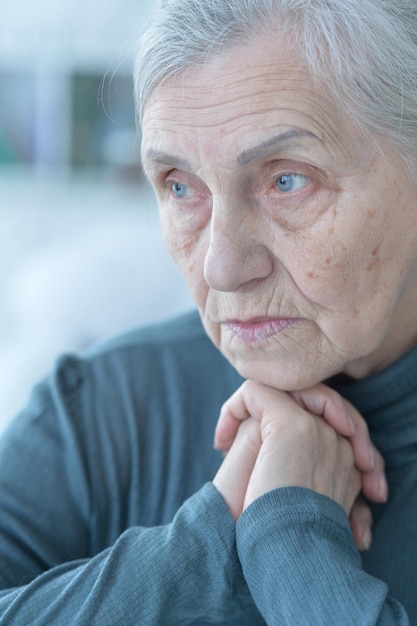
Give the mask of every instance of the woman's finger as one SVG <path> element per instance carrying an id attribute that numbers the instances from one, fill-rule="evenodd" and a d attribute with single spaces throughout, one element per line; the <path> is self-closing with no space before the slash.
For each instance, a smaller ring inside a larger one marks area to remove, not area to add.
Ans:
<path id="1" fill-rule="evenodd" d="M 379 452 L 372 443 L 366 422 L 354 406 L 332 389 L 321 384 L 313 388 L 291 393 L 292 397 L 302 406 L 310 412 L 323 417 L 338 433 L 347 437 L 352 445 L 356 466 L 363 474 L 363 493 L 369 499 L 376 502 L 385 502 L 388 495 L 388 489 L 385 477 L 383 459 Z"/>
<path id="2" fill-rule="evenodd" d="M 301 408 L 311 414 L 321 417 L 339 434 L 347 438 L 352 446 L 356 467 L 362 472 L 363 482 L 363 493 L 370 501 L 383 502 L 387 500 L 388 490 L 384 470 L 384 463 L 382 457 L 371 441 L 367 424 L 358 411 L 335 391 L 321 383 L 310 389 L 289 393 L 274 389 L 253 381 L 247 381 L 223 404 L 215 433 L 215 447 L 226 451 L 231 447 L 241 422 L 251 416 L 261 421 L 266 413 L 281 411 L 289 412 L 296 418 L 296 406 L 288 402 L 291 399 Z"/>
<path id="3" fill-rule="evenodd" d="M 353 536 L 357 547 L 360 551 L 364 551 L 370 548 L 372 540 L 372 515 L 369 507 L 363 499 L 364 498 L 359 497 L 353 506 L 349 518 L 349 520 Z"/>
<path id="4" fill-rule="evenodd" d="M 241 423 L 233 443 L 217 473 L 213 480 L 213 484 L 222 496 L 227 504 L 233 518 L 237 520 L 242 511 L 245 497 L 248 485 L 258 454 L 261 445 L 260 424 L 258 420 L 251 418 Z"/>
<path id="5" fill-rule="evenodd" d="M 355 435 L 356 429 L 356 423 L 349 409 L 349 404 L 341 397 L 339 393 L 323 384 L 319 384 L 312 388 L 300 391 L 291 392 L 290 394 L 300 406 L 314 415 L 322 417 L 341 435 L 347 437 L 351 437 Z"/>
<path id="6" fill-rule="evenodd" d="M 239 388 L 223 405 L 221 409 L 215 432 L 214 445 L 218 449 L 227 451 L 231 447 L 241 422 L 249 417 L 253 417 L 261 422 L 266 411 L 279 410 L 281 405 L 288 406 L 289 395 L 287 393 L 247 379 Z"/>
<path id="7" fill-rule="evenodd" d="M 229 450 L 235 438 L 241 421 L 251 416 L 250 415 L 245 400 L 245 388 L 249 385 L 247 380 L 223 405 L 221 409 L 219 418 L 215 429 L 214 444 L 215 448 L 221 450 L 225 451 Z"/>
<path id="8" fill-rule="evenodd" d="M 292 397 L 304 408 L 315 415 L 323 417 L 338 433 L 350 439 L 355 455 L 355 465 L 362 471 L 372 471 L 375 466 L 375 457 L 377 452 L 371 441 L 366 423 L 358 411 L 336 391 L 322 384 L 320 384 L 312 388 L 291 393 Z"/>
<path id="9" fill-rule="evenodd" d="M 292 397 L 299 407 L 317 416 L 323 417 L 339 434 L 349 437 L 355 434 L 355 425 L 347 406 L 339 394 L 322 384 L 307 390 L 290 393 L 278 390 L 253 381 L 247 380 L 241 386 L 223 405 L 220 414 L 215 433 L 215 447 L 222 450 L 228 450 L 232 444 L 241 421 L 251 416 L 261 420 L 266 407 L 270 408 L 274 402 L 288 408 L 288 398 Z M 366 469 L 370 469 L 367 464 Z"/>

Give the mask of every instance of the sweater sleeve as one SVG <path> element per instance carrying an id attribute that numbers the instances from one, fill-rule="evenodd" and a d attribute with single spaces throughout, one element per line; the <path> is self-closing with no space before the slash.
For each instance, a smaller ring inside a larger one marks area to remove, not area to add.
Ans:
<path id="1" fill-rule="evenodd" d="M 388 597 L 388 592 L 386 584 L 370 576 L 362 570 L 360 556 L 355 546 L 346 516 L 342 508 L 330 499 L 304 488 L 290 487 L 269 492 L 257 500 L 242 514 L 237 523 L 237 546 L 245 577 L 256 605 L 269 626 L 300 624 L 322 624 L 339 626 L 352 624 L 371 625 L 407 625 L 409 621 L 402 606 Z"/>
<path id="2" fill-rule="evenodd" d="M 241 573 L 234 542 L 234 523 L 223 500 L 211 484 L 206 484 L 200 491 L 183 504 L 171 524 L 152 528 L 134 527 L 124 532 L 113 546 L 92 558 L 61 564 L 36 577 L 32 582 L 21 587 L 0 592 L 0 624 L 63 625 L 98 625 L 102 626 L 148 624 L 187 624 L 199 619 L 218 621 L 237 615 L 249 602 L 249 595 Z"/>
<path id="3" fill-rule="evenodd" d="M 220 621 L 238 614 L 248 605 L 253 605 L 238 559 L 235 541 L 235 524 L 224 501 L 210 482 L 206 484 L 180 506 L 171 522 L 158 526 L 116 525 L 110 520 L 126 507 L 124 491 L 116 485 L 108 493 L 107 515 L 97 515 L 95 500 L 98 480 L 107 485 L 115 470 L 112 456 L 107 455 L 107 464 L 100 458 L 102 441 L 87 452 L 85 448 L 86 434 L 64 401 L 64 395 L 51 394 L 49 385 L 41 385 L 33 396 L 28 408 L 13 422 L 0 441 L 0 625 L 27 624 L 34 626 L 96 625 L 103 626 L 150 624 L 185 624 L 201 619 Z M 111 533 L 103 530 L 104 541 L 97 542 L 98 527 L 121 528 Z M 85 422 L 92 423 L 93 411 L 87 412 Z M 124 462 L 130 473 L 127 448 Z M 71 403 L 79 403 L 74 392 Z"/>

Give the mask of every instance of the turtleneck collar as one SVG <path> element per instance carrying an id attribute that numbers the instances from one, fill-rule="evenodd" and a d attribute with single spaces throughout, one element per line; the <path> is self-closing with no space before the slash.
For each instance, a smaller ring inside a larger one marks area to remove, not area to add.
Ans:
<path id="1" fill-rule="evenodd" d="M 349 379 L 342 384 L 336 379 L 330 383 L 340 394 L 351 402 L 364 417 L 369 427 L 372 439 L 385 458 L 387 465 L 398 465 L 417 459 L 417 348 L 414 348 L 394 364 L 367 378 L 356 381 Z"/>

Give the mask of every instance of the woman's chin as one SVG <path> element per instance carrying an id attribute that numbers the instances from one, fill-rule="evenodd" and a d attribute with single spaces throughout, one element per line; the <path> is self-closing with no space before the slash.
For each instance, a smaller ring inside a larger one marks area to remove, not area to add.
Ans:
<path id="1" fill-rule="evenodd" d="M 326 368 L 314 367 L 299 363 L 283 363 L 279 361 L 270 361 L 266 362 L 255 360 L 238 360 L 235 362 L 229 359 L 232 364 L 242 377 L 246 379 L 254 380 L 263 384 L 285 391 L 292 391 L 306 389 L 312 387 L 335 374 L 333 369 L 326 370 Z"/>

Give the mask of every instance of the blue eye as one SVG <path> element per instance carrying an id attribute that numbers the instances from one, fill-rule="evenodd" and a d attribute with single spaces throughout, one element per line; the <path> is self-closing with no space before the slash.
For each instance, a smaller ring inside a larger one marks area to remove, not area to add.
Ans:
<path id="1" fill-rule="evenodd" d="M 171 188 L 172 192 L 175 197 L 180 199 L 183 198 L 187 195 L 187 186 L 183 184 L 178 182 L 174 182 L 173 184 L 172 182 Z"/>
<path id="2" fill-rule="evenodd" d="M 308 177 L 300 174 L 284 174 L 276 179 L 275 184 L 278 190 L 285 193 L 296 191 L 300 189 L 308 183 L 309 179 Z"/>

